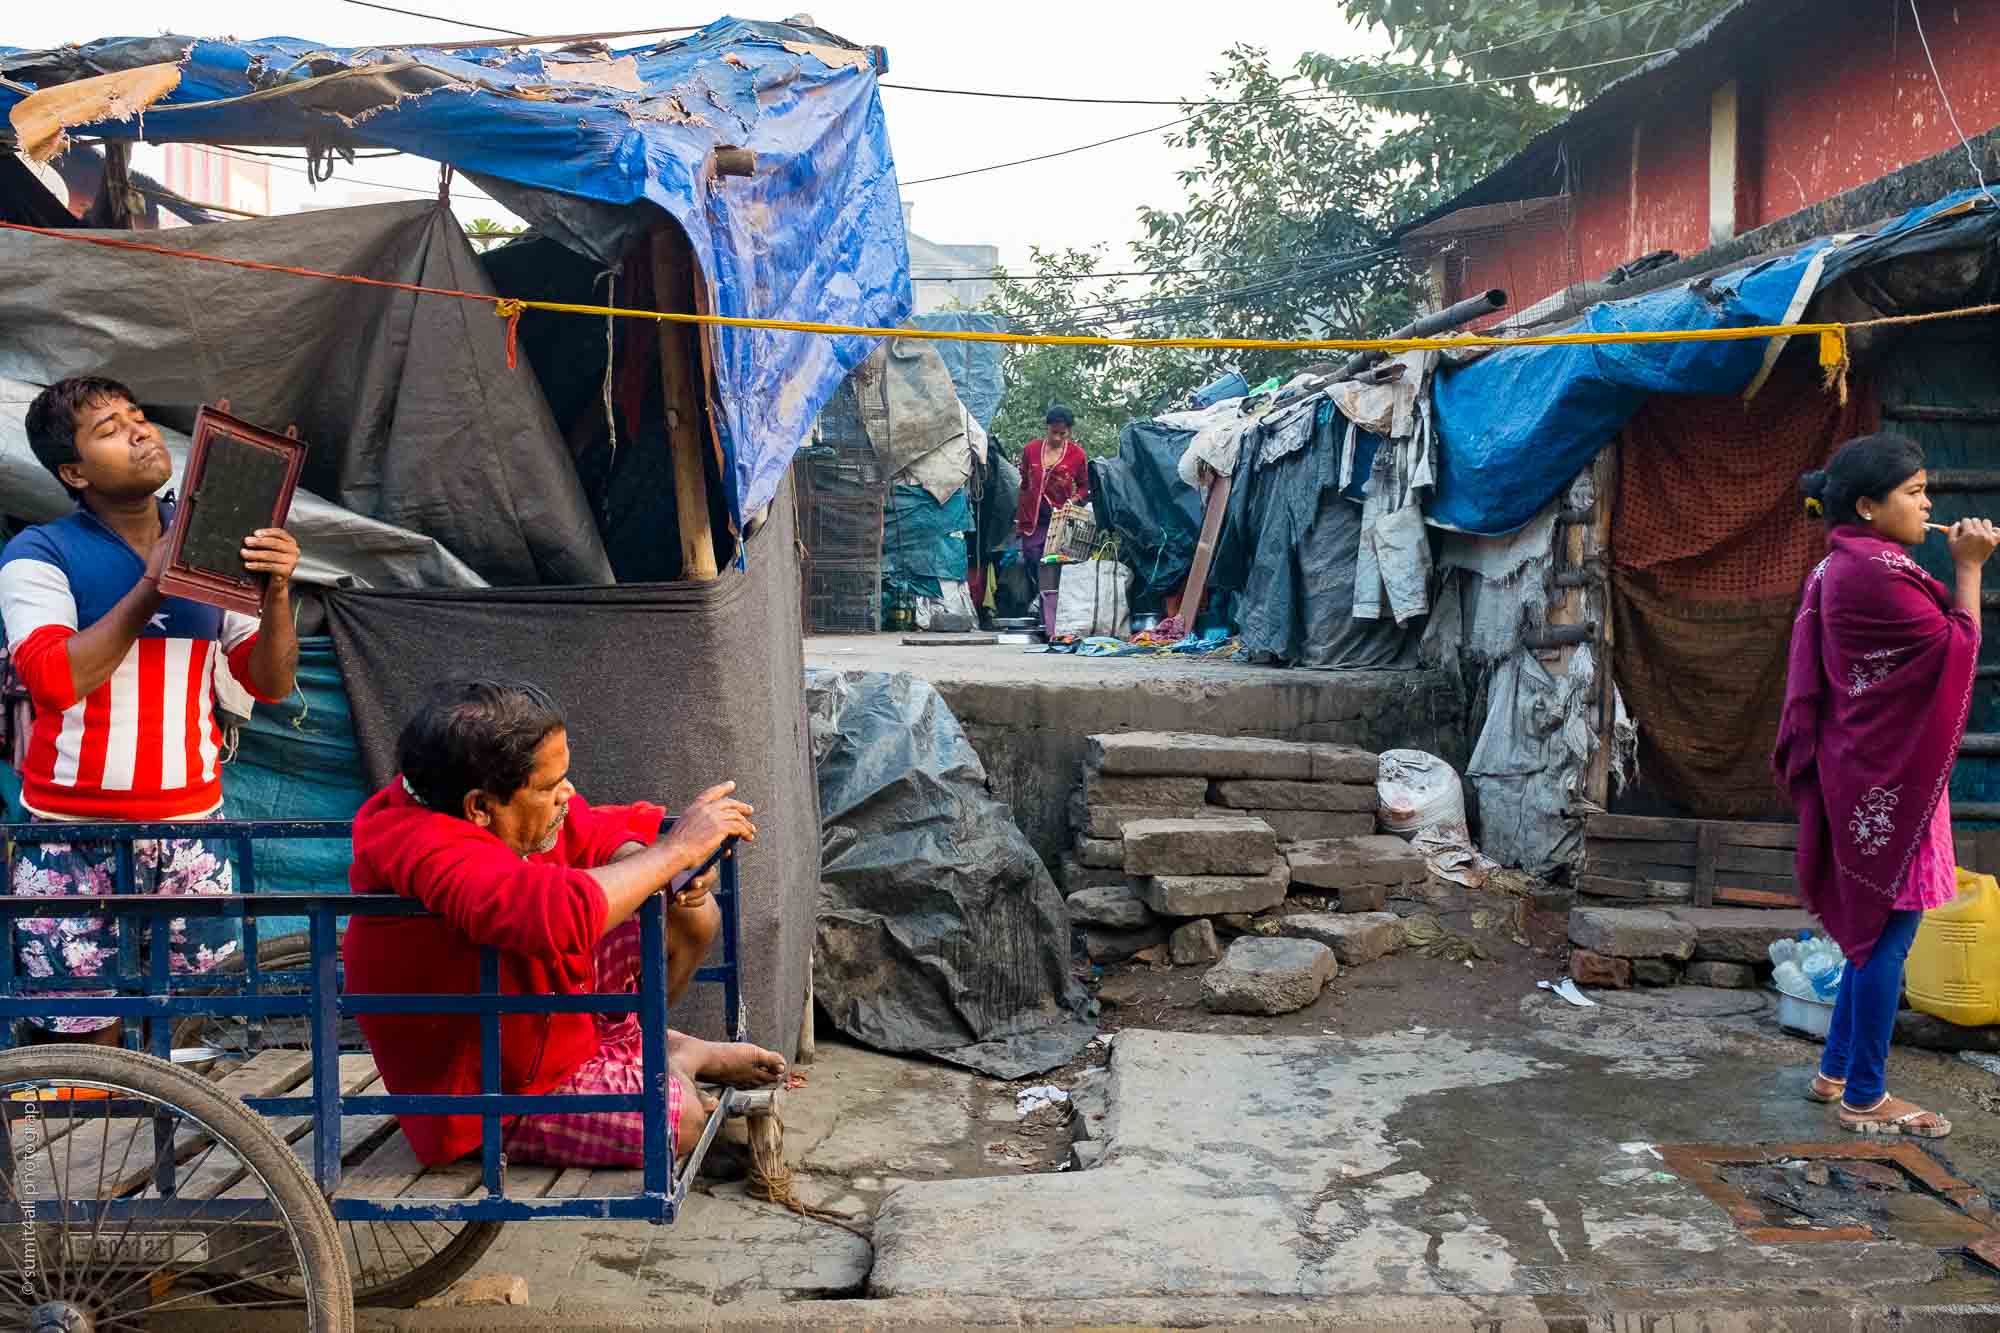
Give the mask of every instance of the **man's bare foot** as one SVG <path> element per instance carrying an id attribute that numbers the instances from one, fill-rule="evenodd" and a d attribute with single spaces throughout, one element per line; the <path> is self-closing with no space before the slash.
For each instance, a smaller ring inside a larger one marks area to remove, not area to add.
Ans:
<path id="1" fill-rule="evenodd" d="M 782 1083 L 788 1070 L 782 1055 L 750 1043 L 717 1043 L 677 1034 L 673 1058 L 696 1080 L 734 1088 L 761 1088 Z"/>

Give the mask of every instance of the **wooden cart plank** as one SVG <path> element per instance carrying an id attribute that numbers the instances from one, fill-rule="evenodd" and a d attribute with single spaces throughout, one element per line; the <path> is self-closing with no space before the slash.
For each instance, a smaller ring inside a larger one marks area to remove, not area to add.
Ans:
<path id="1" fill-rule="evenodd" d="M 211 1158 L 180 1184 L 179 1196 L 191 1199 L 260 1197 L 264 1186 L 246 1178 L 246 1168 L 234 1152 Z M 356 1095 L 377 1080 L 378 1074 L 372 1057 L 365 1054 L 344 1054 L 339 1057 L 340 1088 L 342 1095 Z M 282 1140 L 294 1144 L 312 1134 L 315 1122 L 310 1115 L 265 1117 L 266 1126 Z M 310 1096 L 314 1089 L 310 1080 L 300 1086 L 295 1095 Z"/>

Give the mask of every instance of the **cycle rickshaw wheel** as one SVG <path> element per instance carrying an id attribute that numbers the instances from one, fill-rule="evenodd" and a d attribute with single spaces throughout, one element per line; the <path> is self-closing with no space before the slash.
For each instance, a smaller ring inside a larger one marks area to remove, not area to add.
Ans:
<path id="1" fill-rule="evenodd" d="M 200 1077 L 149 1056 L 82 1045 L 52 1045 L 0 1052 L 0 1108 L 7 1120 L 9 1150 L 0 1166 L 0 1327 L 84 1333 L 118 1333 L 145 1328 L 149 1316 L 198 1308 L 279 1274 L 304 1275 L 290 1325 L 324 1333 L 353 1333 L 353 1302 L 344 1249 L 326 1202 L 292 1151 L 247 1106 Z M 198 1213 L 168 1217 L 154 1166 L 173 1161 L 175 1202 L 204 1204 Z M 77 1205 L 125 1204 L 123 1212 L 74 1217 Z"/>
<path id="2" fill-rule="evenodd" d="M 353 1286 L 353 1298 L 356 1308 L 411 1308 L 427 1298 L 443 1292 L 477 1265 L 505 1227 L 504 1222 L 391 1222 L 337 1221 Z M 220 1295 L 219 1299 L 242 1304 L 298 1305 L 303 1299 L 303 1282 L 297 1271 L 235 1288 Z"/>

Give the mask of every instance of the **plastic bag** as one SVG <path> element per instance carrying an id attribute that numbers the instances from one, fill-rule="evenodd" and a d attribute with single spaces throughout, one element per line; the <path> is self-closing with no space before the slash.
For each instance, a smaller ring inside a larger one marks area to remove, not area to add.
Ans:
<path id="1" fill-rule="evenodd" d="M 1390 750 L 1378 756 L 1378 821 L 1385 830 L 1406 837 L 1424 855 L 1433 874 L 1467 887 L 1480 887 L 1498 864 L 1476 851 L 1470 836 L 1460 780 L 1455 770 L 1439 757 L 1416 750 Z"/>
<path id="2" fill-rule="evenodd" d="M 1053 631 L 1055 635 L 1080 637 L 1107 636 L 1123 639 L 1129 633 L 1129 612 L 1126 596 L 1131 574 L 1125 566 L 1110 560 L 1092 560 L 1062 566 Z"/>

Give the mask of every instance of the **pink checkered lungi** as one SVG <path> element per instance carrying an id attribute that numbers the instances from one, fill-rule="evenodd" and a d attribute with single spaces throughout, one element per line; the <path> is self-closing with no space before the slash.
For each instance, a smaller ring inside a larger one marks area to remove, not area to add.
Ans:
<path id="1" fill-rule="evenodd" d="M 573 1167 L 637 1167 L 643 1165 L 643 1112 L 548 1113 L 518 1118 L 503 1145 L 509 1161 Z M 637 1094 L 643 1087 L 641 1032 L 636 1014 L 597 1015 L 598 1051 L 551 1091 L 558 1094 Z M 640 974 L 640 933 L 635 917 L 614 928 L 599 941 L 596 955 L 597 987 L 601 992 L 636 991 Z M 674 1143 L 681 1114 L 683 1093 L 680 1078 L 669 1077 L 667 1142 Z"/>

